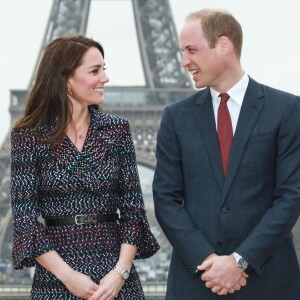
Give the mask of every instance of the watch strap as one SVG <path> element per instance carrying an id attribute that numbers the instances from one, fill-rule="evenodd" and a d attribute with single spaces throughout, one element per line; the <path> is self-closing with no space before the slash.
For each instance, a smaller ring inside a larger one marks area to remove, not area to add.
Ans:
<path id="1" fill-rule="evenodd" d="M 129 272 L 127 270 L 123 269 L 120 267 L 116 265 L 115 266 L 113 269 L 115 271 L 120 274 L 120 275 L 124 280 L 128 279 L 129 275 Z"/>

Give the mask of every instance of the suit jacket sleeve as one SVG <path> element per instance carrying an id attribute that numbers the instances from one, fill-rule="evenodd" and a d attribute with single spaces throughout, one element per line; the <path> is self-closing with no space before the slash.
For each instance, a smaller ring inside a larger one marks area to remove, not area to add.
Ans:
<path id="1" fill-rule="evenodd" d="M 300 101 L 299 97 L 293 97 L 293 99 L 287 99 L 287 104 L 277 136 L 276 176 L 273 198 L 273 204 L 265 213 L 261 220 L 247 237 L 235 251 L 240 254 L 248 261 L 256 273 L 260 274 L 276 249 L 282 244 L 284 240 L 291 237 L 291 231 L 299 216 L 300 210 Z"/>
<path id="2" fill-rule="evenodd" d="M 121 217 L 119 222 L 120 224 L 120 235 L 121 243 L 130 244 L 136 246 L 138 250 L 135 258 L 148 258 L 158 251 L 159 246 L 151 231 L 146 214 L 140 183 L 136 162 L 136 156 L 128 121 L 126 120 L 122 126 L 120 138 L 119 162 L 120 162 L 119 182 L 118 208 L 120 209 Z"/>
<path id="3" fill-rule="evenodd" d="M 214 248 L 209 243 L 200 230 L 195 227 L 190 218 L 183 205 L 184 201 L 184 179 L 182 167 L 181 151 L 179 142 L 175 132 L 171 115 L 167 107 L 164 111 L 160 127 L 157 138 L 157 147 L 156 152 L 157 162 L 153 184 L 153 191 L 156 216 L 165 234 L 176 252 L 181 258 L 183 263 L 193 276 L 196 268 L 210 253 L 214 252 Z"/>

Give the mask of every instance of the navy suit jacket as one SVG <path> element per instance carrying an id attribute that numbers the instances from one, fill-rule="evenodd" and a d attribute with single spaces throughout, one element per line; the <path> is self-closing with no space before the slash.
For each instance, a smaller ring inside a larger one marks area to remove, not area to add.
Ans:
<path id="1" fill-rule="evenodd" d="M 156 216 L 163 230 L 173 247 L 173 252 L 169 271 L 167 293 L 167 300 L 217 299 L 222 296 L 214 295 L 195 274 L 196 268 L 210 253 L 215 252 L 221 255 L 228 255 L 235 251 L 241 255 L 251 264 L 247 271 L 250 275 L 247 285 L 238 292 L 226 295 L 225 299 L 252 300 L 300 300 L 300 277 L 299 266 L 292 239 L 291 231 L 299 216 L 300 208 L 300 97 L 295 96 L 260 84 L 250 78 L 249 84 L 242 105 L 230 155 L 226 178 L 222 175 L 222 167 L 211 96 L 209 87 L 165 108 L 157 138 L 157 164 L 154 177 L 153 190 Z"/>

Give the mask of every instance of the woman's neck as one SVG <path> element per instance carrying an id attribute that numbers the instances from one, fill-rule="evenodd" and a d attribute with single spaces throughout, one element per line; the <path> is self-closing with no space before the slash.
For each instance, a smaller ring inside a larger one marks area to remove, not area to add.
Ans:
<path id="1" fill-rule="evenodd" d="M 84 143 L 85 140 L 87 135 L 90 121 L 90 116 L 87 105 L 85 108 L 81 107 L 81 109 L 76 109 L 73 105 L 73 110 L 72 117 L 71 121 L 67 129 L 66 133 L 69 138 L 79 151 L 82 151 Z"/>
<path id="2" fill-rule="evenodd" d="M 81 107 L 77 108 L 73 107 L 73 110 L 71 123 L 71 127 L 77 131 L 85 128 L 89 125 L 90 121 L 90 116 L 87 105 L 85 108 Z"/>

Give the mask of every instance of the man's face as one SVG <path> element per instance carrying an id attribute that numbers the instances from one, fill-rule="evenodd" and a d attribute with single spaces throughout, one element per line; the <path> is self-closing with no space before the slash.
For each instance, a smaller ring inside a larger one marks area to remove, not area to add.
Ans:
<path id="1" fill-rule="evenodd" d="M 203 88 L 209 86 L 213 87 L 219 84 L 221 74 L 224 67 L 218 47 L 210 48 L 207 40 L 204 36 L 202 29 L 201 22 L 198 20 L 189 20 L 184 26 L 182 30 L 180 35 L 180 39 L 181 49 L 183 54 L 182 61 L 181 65 L 188 70 L 193 77 L 193 79 L 197 88 Z"/>

